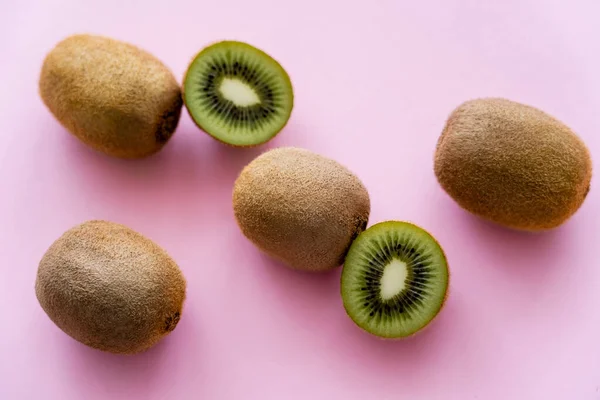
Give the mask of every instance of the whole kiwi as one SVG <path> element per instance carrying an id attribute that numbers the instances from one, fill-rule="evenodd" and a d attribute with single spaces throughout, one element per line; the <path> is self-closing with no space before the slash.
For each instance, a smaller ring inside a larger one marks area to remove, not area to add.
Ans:
<path id="1" fill-rule="evenodd" d="M 172 73 L 162 62 L 147 52 L 125 42 L 97 35 L 77 34 L 68 37 L 57 44 L 47 55 L 43 63 L 39 80 L 39 93 L 46 106 L 62 125 L 84 143 L 100 152 L 120 158 L 140 158 L 156 153 L 169 141 L 179 122 L 183 101 L 180 87 Z"/>
<path id="2" fill-rule="evenodd" d="M 360 180 L 345 167 L 333 160 L 307 150 L 293 147 L 283 147 L 268 151 L 257 157 L 244 168 L 234 184 L 233 205 L 235 218 L 244 235 L 260 249 L 293 269 L 317 272 L 327 271 L 341 265 L 352 242 L 366 227 L 370 212 L 370 201 L 368 192 Z"/>
<path id="3" fill-rule="evenodd" d="M 186 282 L 178 266 L 163 249 L 146 237 L 123 225 L 108 221 L 92 220 L 76 226 L 68 230 L 51 245 L 40 261 L 35 286 L 37 298 L 42 308 L 51 320 L 64 332 L 79 342 L 96 349 L 113 353 L 133 354 L 147 350 L 176 328 L 180 319 L 186 291 Z"/>
<path id="4" fill-rule="evenodd" d="M 519 230 L 535 231 L 546 230 L 558 227 L 571 217 L 582 205 L 590 188 L 592 173 L 592 163 L 589 151 L 580 138 L 567 126 L 552 116 L 534 107 L 501 98 L 485 98 L 465 102 L 455 109 L 449 117 L 437 144 L 434 165 L 435 174 L 440 185 L 461 207 L 474 214 L 500 225 Z"/>

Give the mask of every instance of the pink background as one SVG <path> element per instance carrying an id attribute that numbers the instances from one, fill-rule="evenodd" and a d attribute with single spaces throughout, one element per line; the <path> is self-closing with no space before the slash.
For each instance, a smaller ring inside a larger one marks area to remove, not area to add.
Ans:
<path id="1" fill-rule="evenodd" d="M 600 161 L 600 1 L 527 0 L 351 1 L 335 0 L 124 1 L 23 1 L 3 2 L 0 47 L 2 86 L 0 98 L 1 127 L 0 268 L 0 399 L 176 399 L 310 399 L 577 400 L 600 399 L 600 241 L 600 192 L 594 183 L 584 207 L 562 228 L 541 235 L 518 234 L 484 223 L 460 210 L 438 187 L 431 169 L 434 146 L 448 113 L 460 102 L 478 96 L 503 96 L 540 107 L 558 117 L 579 133 Z M 401 342 L 384 342 L 361 332 L 345 315 L 339 294 L 339 271 L 317 276 L 293 272 L 259 254 L 237 229 L 231 207 L 232 185 L 241 168 L 260 152 L 282 144 L 302 146 L 338 160 L 358 174 L 370 191 L 372 202 L 371 224 L 388 219 L 411 220 L 432 232 L 446 249 L 452 273 L 450 297 L 442 314 L 423 334 Z M 180 80 L 191 57 L 207 43 L 229 38 L 247 41 L 271 53 L 287 68 L 295 86 L 296 106 L 288 127 L 270 145 L 246 151 L 225 147 L 195 128 L 185 112 L 173 141 L 156 157 L 134 162 L 112 159 L 89 150 L 66 133 L 43 106 L 36 91 L 41 60 L 57 41 L 76 31 L 103 34 L 137 44 L 161 58 Z M 57 329 L 40 309 L 33 291 L 37 263 L 51 242 L 69 227 L 94 217 L 124 223 L 159 242 L 178 262 L 188 280 L 188 297 L 181 323 L 171 336 L 149 352 L 131 358 L 105 354 L 80 345 Z"/>

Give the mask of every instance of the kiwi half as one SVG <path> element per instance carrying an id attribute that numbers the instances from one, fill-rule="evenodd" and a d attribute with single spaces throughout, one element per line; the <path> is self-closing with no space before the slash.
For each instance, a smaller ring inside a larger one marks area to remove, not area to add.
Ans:
<path id="1" fill-rule="evenodd" d="M 407 222 L 387 221 L 372 226 L 360 234 L 350 247 L 343 268 L 341 280 L 341 293 L 345 309 L 351 319 L 362 329 L 376 336 L 387 338 L 399 338 L 412 335 L 426 326 L 436 317 L 442 308 L 446 297 L 449 283 L 449 273 L 445 254 L 435 239 L 420 227 Z"/>
<path id="2" fill-rule="evenodd" d="M 288 122 L 293 108 L 293 88 L 288 74 L 279 63 L 266 53 L 246 43 L 234 41 L 221 41 L 207 47 L 197 54 L 188 68 L 183 84 L 184 102 L 191 117 L 200 128 L 217 140 L 233 146 L 254 146 L 267 142 L 277 135 Z"/>

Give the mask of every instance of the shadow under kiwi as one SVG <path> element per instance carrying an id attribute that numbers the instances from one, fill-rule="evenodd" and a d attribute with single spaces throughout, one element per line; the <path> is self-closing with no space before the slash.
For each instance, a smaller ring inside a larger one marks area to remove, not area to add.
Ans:
<path id="1" fill-rule="evenodd" d="M 136 398 L 151 398 L 154 391 L 162 382 L 177 378 L 172 371 L 164 366 L 171 364 L 169 360 L 173 355 L 172 343 L 167 336 L 153 347 L 144 352 L 132 355 L 113 354 L 88 347 L 72 339 L 65 345 L 71 364 L 72 384 L 81 394 L 81 398 L 85 398 L 91 389 L 100 394 L 125 396 L 135 394 Z"/>
<path id="2" fill-rule="evenodd" d="M 201 342 L 202 333 L 194 329 L 193 314 L 186 303 L 183 317 L 175 329 L 151 348 L 143 352 L 130 355 L 114 354 L 94 349 L 84 345 L 65 335 L 61 332 L 71 366 L 71 373 L 75 379 L 70 380 L 76 389 L 81 392 L 81 398 L 86 398 L 91 390 L 120 398 L 141 399 L 155 398 L 158 390 L 176 386 L 185 379 L 187 385 L 192 376 L 196 380 L 202 381 L 202 375 L 199 371 L 205 370 L 207 366 L 202 361 L 202 351 L 198 347 Z M 203 382 L 196 382 L 197 386 L 201 386 Z"/>
<path id="3" fill-rule="evenodd" d="M 269 296 L 276 300 L 275 307 L 284 315 L 289 315 L 292 310 L 294 315 L 290 317 L 290 322 L 305 325 L 319 324 L 325 316 L 328 310 L 334 306 L 339 292 L 339 282 L 341 269 L 339 267 L 325 272 L 312 272 L 296 270 L 273 258 L 268 255 L 256 250 L 260 266 L 258 272 L 261 276 L 261 281 L 268 285 L 264 289 L 269 291 Z"/>
<path id="4" fill-rule="evenodd" d="M 485 253 L 495 260 L 502 260 L 501 271 L 511 278 L 537 285 L 550 278 L 552 274 L 557 273 L 564 261 L 562 257 L 569 248 L 577 244 L 569 237 L 573 227 L 567 224 L 551 230 L 535 232 L 520 231 L 498 225 L 467 212 L 463 212 L 462 219 L 464 226 L 463 232 L 468 231 L 470 236 L 476 238 L 476 245 L 482 247 Z"/>
<path id="5" fill-rule="evenodd" d="M 537 232 L 527 232 L 507 228 L 479 217 L 463 209 L 445 195 L 441 195 L 431 201 L 429 218 L 432 222 L 433 232 L 440 241 L 447 255 L 451 276 L 450 280 L 460 288 L 469 289 L 464 295 L 476 302 L 482 296 L 482 303 L 506 312 L 517 309 L 522 316 L 538 313 L 543 303 L 547 309 L 559 300 L 560 293 L 556 288 L 564 288 L 564 282 L 574 279 L 572 272 L 578 261 L 583 259 L 577 255 L 585 250 L 586 244 L 582 237 L 585 233 L 575 224 L 567 223 L 552 230 Z M 469 308 L 477 308 L 476 304 L 469 304 Z"/>
<path id="6" fill-rule="evenodd" d="M 328 337 L 332 345 L 345 350 L 336 354 L 345 363 L 360 363 L 362 369 L 367 370 L 384 382 L 390 379 L 405 381 L 408 386 L 415 380 L 420 381 L 435 371 L 436 366 L 443 365 L 443 360 L 451 356 L 465 339 L 468 326 L 467 316 L 464 315 L 464 307 L 461 307 L 461 297 L 459 293 L 453 293 L 451 289 L 444 305 L 440 311 L 429 324 L 414 334 L 406 338 L 388 339 L 378 337 L 367 332 L 354 323 L 346 313 L 340 300 L 336 319 L 330 323 L 328 330 Z"/>
<path id="7" fill-rule="evenodd" d="M 508 278 L 539 285 L 541 277 L 549 277 L 560 269 L 565 262 L 564 256 L 579 248 L 577 226 L 569 221 L 554 229 L 535 232 L 524 231 L 505 227 L 476 215 L 462 208 L 449 196 L 441 188 L 437 188 L 437 192 L 430 200 L 428 217 L 442 242 L 447 244 L 446 249 L 454 261 L 486 263 L 487 259 L 491 264 L 498 265 L 501 274 L 506 274 Z M 454 263 L 450 260 L 451 268 Z"/>
<path id="8" fill-rule="evenodd" d="M 224 215 L 230 212 L 230 203 L 233 184 L 244 166 L 260 154 L 278 145 L 276 140 L 251 148 L 237 148 L 220 143 L 199 129 L 189 121 L 182 121 L 176 132 L 162 150 L 155 154 L 141 159 L 120 159 L 103 154 L 90 148 L 59 126 L 52 134 L 61 137 L 60 148 L 52 151 L 60 161 L 56 163 L 63 171 L 71 190 L 77 190 L 90 206 L 101 205 L 102 218 L 111 218 L 111 214 L 130 216 L 143 215 L 153 215 L 153 219 L 171 220 L 179 226 L 190 217 L 202 220 L 207 216 Z M 205 204 L 211 205 L 210 209 L 206 209 Z"/>

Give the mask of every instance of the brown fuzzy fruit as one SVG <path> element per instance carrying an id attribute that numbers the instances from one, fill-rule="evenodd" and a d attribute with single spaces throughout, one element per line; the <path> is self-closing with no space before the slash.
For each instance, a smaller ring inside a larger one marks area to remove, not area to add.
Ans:
<path id="1" fill-rule="evenodd" d="M 235 183 L 233 195 L 233 206 L 235 217 L 244 235 L 261 250 L 294 269 L 319 272 L 330 270 L 341 265 L 352 242 L 366 227 L 370 212 L 370 200 L 367 190 L 356 176 L 338 162 L 303 149 L 286 147 L 272 150 L 262 154 L 245 167 Z"/>
<path id="2" fill-rule="evenodd" d="M 533 231 L 552 229 L 562 224 L 580 208 L 589 190 L 592 173 L 592 163 L 588 149 L 578 136 L 562 123 L 551 116 L 536 108 L 500 98 L 488 98 L 465 102 L 452 112 L 438 142 L 434 165 L 435 174 L 443 189 L 464 209 L 483 218 L 510 228 Z"/>
<path id="3" fill-rule="evenodd" d="M 39 80 L 39 93 L 44 103 L 55 117 L 65 128 L 90 147 L 109 155 L 124 158 L 141 158 L 158 152 L 170 139 L 178 124 L 183 102 L 180 87 L 172 73 L 163 63 L 150 54 L 130 44 L 104 37 L 91 35 L 73 35 L 58 43 L 49 53 L 44 60 Z"/>
<path id="4" fill-rule="evenodd" d="M 53 243 L 43 257 L 39 265 L 35 287 L 38 302 L 51 320 L 63 331 L 76 340 L 93 348 L 109 352 L 131 354 L 145 351 L 174 330 L 181 316 L 186 290 L 186 282 L 177 265 L 162 248 L 147 238 L 123 225 L 104 221 L 88 221 L 69 230 Z"/>

